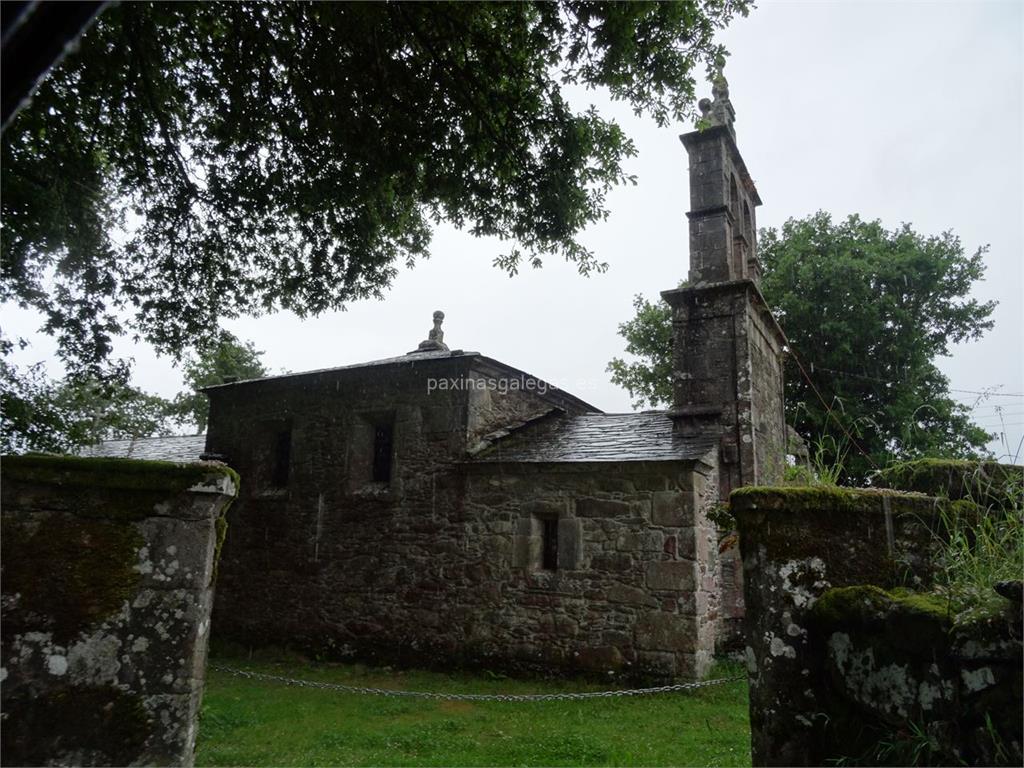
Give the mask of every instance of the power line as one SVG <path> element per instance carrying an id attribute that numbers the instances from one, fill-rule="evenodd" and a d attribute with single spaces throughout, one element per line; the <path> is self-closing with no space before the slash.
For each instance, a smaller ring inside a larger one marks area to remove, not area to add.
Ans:
<path id="1" fill-rule="evenodd" d="M 986 415 L 981 418 L 977 420 L 982 423 L 985 422 L 1001 423 L 1003 419 L 997 418 L 993 415 Z M 1003 415 L 1007 417 L 1015 417 L 1024 416 L 1024 411 L 1020 411 L 1016 412 L 1004 414 Z"/>
<path id="2" fill-rule="evenodd" d="M 791 345 L 790 352 L 799 369 L 819 400 L 825 408 L 829 417 L 832 418 L 852 444 L 867 460 L 875 470 L 879 470 L 880 468 L 870 455 L 864 450 L 842 422 L 835 415 L 832 408 L 825 400 L 807 373 L 795 349 Z"/>
<path id="3" fill-rule="evenodd" d="M 816 365 L 812 363 L 810 366 L 812 372 L 819 370 L 848 377 L 888 384 L 899 384 L 903 382 L 855 373 Z M 1024 398 L 1024 393 L 1006 393 L 990 391 L 982 391 L 947 388 L 947 391 L 989 397 L 1001 397 Z"/>

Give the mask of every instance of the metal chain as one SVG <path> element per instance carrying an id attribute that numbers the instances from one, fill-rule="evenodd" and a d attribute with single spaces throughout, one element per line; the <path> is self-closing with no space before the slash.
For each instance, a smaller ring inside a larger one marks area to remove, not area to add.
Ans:
<path id="1" fill-rule="evenodd" d="M 471 694 L 397 690 L 381 688 L 355 686 L 291 678 L 211 664 L 210 669 L 247 679 L 277 682 L 288 685 L 349 693 L 448 701 L 495 701 L 510 702 L 533 701 L 560 701 L 629 696 L 643 696 L 703 688 L 746 679 L 744 675 L 740 676 L 646 688 L 570 693 L 528 694 Z"/>

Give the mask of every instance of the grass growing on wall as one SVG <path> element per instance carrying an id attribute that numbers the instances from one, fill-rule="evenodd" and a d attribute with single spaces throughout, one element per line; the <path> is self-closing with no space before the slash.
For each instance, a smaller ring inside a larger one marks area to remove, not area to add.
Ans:
<path id="1" fill-rule="evenodd" d="M 948 598 L 952 612 L 962 620 L 969 620 L 972 616 L 999 613 L 1007 603 L 992 588 L 997 582 L 1021 579 L 1024 569 L 1024 485 L 1018 482 L 1008 486 L 1001 507 L 954 503 L 942 511 L 937 583 L 942 594 Z"/>
<path id="2" fill-rule="evenodd" d="M 579 702 L 438 702 L 346 694 L 247 680 L 210 669 L 203 704 L 196 763 L 200 766 L 340 765 L 481 766 L 675 765 L 750 766 L 747 685 L 744 680 L 696 691 L 635 698 L 598 699 Z M 613 687 L 575 681 L 512 680 L 482 675 L 386 670 L 353 665 L 312 665 L 301 662 L 277 663 L 219 659 L 212 662 L 290 677 L 362 686 L 464 693 L 536 693 L 595 690 Z M 732 676 L 743 673 L 737 665 L 720 665 L 713 676 Z"/>

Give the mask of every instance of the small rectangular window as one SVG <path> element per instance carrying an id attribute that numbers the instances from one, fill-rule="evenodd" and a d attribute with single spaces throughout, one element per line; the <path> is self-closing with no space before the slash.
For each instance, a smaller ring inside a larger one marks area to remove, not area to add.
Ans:
<path id="1" fill-rule="evenodd" d="M 290 471 L 291 429 L 285 429 L 276 433 L 274 439 L 270 480 L 271 486 L 278 488 L 285 488 L 288 484 Z"/>
<path id="2" fill-rule="evenodd" d="M 390 423 L 376 425 L 374 433 L 373 463 L 372 476 L 373 482 L 390 482 L 392 471 L 393 427 Z"/>
<path id="3" fill-rule="evenodd" d="M 542 526 L 542 568 L 545 570 L 557 571 L 558 565 L 558 519 L 554 518 L 546 518 L 541 520 Z"/>

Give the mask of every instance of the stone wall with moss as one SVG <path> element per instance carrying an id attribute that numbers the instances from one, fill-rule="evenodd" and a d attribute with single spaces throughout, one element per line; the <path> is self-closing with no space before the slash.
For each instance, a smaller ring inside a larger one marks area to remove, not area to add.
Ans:
<path id="1" fill-rule="evenodd" d="M 729 504 L 738 524 L 744 572 L 746 656 L 749 674 L 753 764 L 757 765 L 892 764 L 946 764 L 947 759 L 975 764 L 1021 764 L 1021 652 L 1020 603 L 1005 602 L 1006 613 L 957 624 L 947 606 L 930 595 L 943 535 L 942 513 L 985 514 L 969 500 L 888 489 L 860 490 L 820 487 L 744 488 L 733 493 Z M 921 488 L 938 492 L 935 484 L 925 485 L 924 476 L 949 480 L 947 473 L 928 466 L 928 472 L 905 469 L 890 474 L 890 485 L 902 484 L 901 472 L 919 479 Z"/>
<path id="2" fill-rule="evenodd" d="M 197 716 L 202 692 L 216 559 L 224 533 L 223 512 L 238 490 L 238 476 L 225 466 L 48 456 L 19 456 L 0 459 L 2 518 L 2 647 L 0 651 L 3 725 L 2 762 L 7 765 L 190 765 L 193 758 Z"/>

